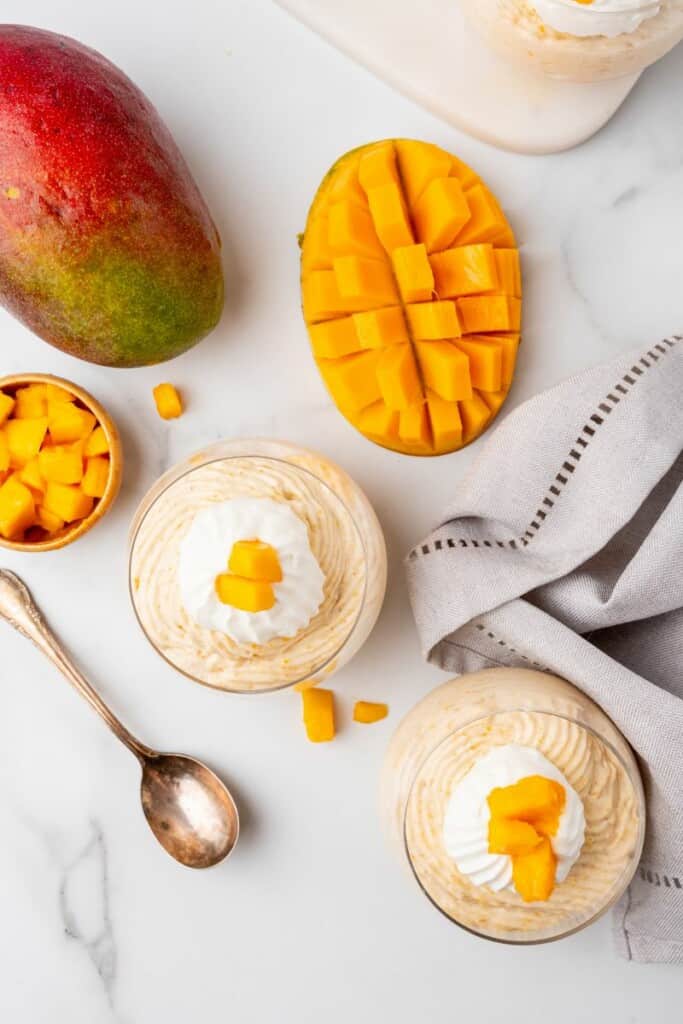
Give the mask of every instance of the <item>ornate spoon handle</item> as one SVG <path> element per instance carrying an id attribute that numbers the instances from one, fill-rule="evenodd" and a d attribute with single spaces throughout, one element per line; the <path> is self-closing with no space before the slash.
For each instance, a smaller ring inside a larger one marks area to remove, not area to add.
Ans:
<path id="1" fill-rule="evenodd" d="M 0 618 L 4 618 L 9 624 L 30 641 L 59 669 L 77 691 L 103 719 L 112 731 L 131 751 L 140 761 L 156 753 L 136 739 L 126 728 L 104 702 L 71 660 L 47 624 L 24 582 L 13 573 L 0 568 Z"/>

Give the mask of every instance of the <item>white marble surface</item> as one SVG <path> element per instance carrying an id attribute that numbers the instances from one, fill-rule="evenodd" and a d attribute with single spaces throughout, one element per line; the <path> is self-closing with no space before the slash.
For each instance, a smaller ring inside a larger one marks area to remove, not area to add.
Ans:
<path id="1" fill-rule="evenodd" d="M 123 427 L 127 461 L 123 492 L 111 516 L 75 546 L 48 556 L 2 554 L 2 563 L 25 576 L 55 627 L 121 714 L 150 743 L 203 756 L 234 785 L 243 809 L 244 835 L 230 863 L 203 874 L 180 869 L 155 846 L 137 805 L 138 767 L 85 706 L 22 639 L 1 627 L 0 690 L 0 907 L 0 1020 L 20 1024 L 177 1024 L 215 1019 L 243 1024 L 460 1020 L 512 1024 L 546 1016 L 555 1024 L 663 1024 L 680 1019 L 681 973 L 673 967 L 626 965 L 612 953 L 607 920 L 562 944 L 520 950 L 483 943 L 450 926 L 424 900 L 384 850 L 374 809 L 377 771 L 387 737 L 401 714 L 443 675 L 422 663 L 415 645 L 400 556 L 430 525 L 478 449 L 426 462 L 394 455 L 368 444 L 346 424 L 327 399 L 309 354 L 299 312 L 296 237 L 318 179 L 337 154 L 369 139 L 400 134 L 434 140 L 471 161 L 499 192 L 524 243 L 527 330 L 512 403 L 597 360 L 680 328 L 683 50 L 646 75 L 607 130 L 580 149 L 554 158 L 503 155 L 453 131 L 372 78 L 264 0 L 96 4 L 67 0 L 57 8 L 46 0 L 4 0 L 2 18 L 63 30 L 104 51 L 140 84 L 160 108 L 195 171 L 225 238 L 230 301 L 221 327 L 197 349 L 164 368 L 114 372 L 61 356 L 0 312 L 2 371 L 48 370 L 76 379 L 103 400 Z M 313 446 L 339 460 L 366 488 L 385 526 L 391 561 L 389 594 L 379 625 L 364 650 L 335 680 L 345 718 L 339 739 L 323 748 L 305 742 L 293 694 L 239 698 L 195 687 L 160 661 L 137 630 L 126 592 L 126 530 L 137 501 L 157 475 L 177 459 L 217 437 L 275 435 Z M 188 415 L 169 425 L 155 418 L 151 386 L 168 377 L 184 387 Z M 366 730 L 347 724 L 351 702 L 357 696 L 391 702 L 390 720 Z"/>

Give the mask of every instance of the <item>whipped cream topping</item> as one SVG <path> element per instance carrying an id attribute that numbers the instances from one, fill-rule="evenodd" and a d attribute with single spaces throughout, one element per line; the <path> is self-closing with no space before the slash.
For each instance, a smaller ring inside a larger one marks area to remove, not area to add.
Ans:
<path id="1" fill-rule="evenodd" d="M 649 0 L 595 0 L 591 3 L 581 3 L 576 0 L 531 0 L 531 4 L 545 24 L 559 32 L 581 37 L 596 36 L 612 37 L 635 31 L 645 20 L 658 14 L 661 5 Z"/>
<path id="2" fill-rule="evenodd" d="M 443 828 L 443 840 L 447 852 L 454 860 L 459 871 L 477 886 L 485 886 L 497 892 L 505 889 L 514 891 L 512 861 L 508 854 L 493 854 L 488 851 L 488 832 L 490 813 L 487 798 L 493 788 L 513 785 L 526 776 L 539 775 L 558 781 L 565 789 L 566 800 L 556 833 L 550 840 L 557 859 L 555 879 L 558 883 L 564 881 L 579 856 L 584 842 L 585 822 L 583 803 L 562 772 L 536 749 L 515 744 L 507 744 L 492 749 L 475 763 L 468 773 L 454 786 L 447 806 Z"/>
<path id="3" fill-rule="evenodd" d="M 211 504 L 197 513 L 179 547 L 178 579 L 182 602 L 192 619 L 205 628 L 222 632 L 236 642 L 263 644 L 276 637 L 293 637 L 309 623 L 323 602 L 324 575 L 310 547 L 306 524 L 285 504 L 266 498 L 239 498 Z M 257 612 L 248 612 L 220 602 L 214 584 L 218 575 L 226 572 L 230 554 L 235 541 L 256 539 L 272 546 L 277 553 L 282 571 L 282 582 L 273 584 L 275 603 L 271 609 Z"/>

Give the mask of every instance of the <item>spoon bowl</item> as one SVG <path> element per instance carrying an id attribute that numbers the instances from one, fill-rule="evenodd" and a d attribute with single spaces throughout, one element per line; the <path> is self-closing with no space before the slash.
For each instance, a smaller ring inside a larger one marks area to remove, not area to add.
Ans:
<path id="1" fill-rule="evenodd" d="M 227 857 L 236 844 L 239 833 L 239 820 L 237 808 L 228 789 L 214 773 L 203 764 L 192 757 L 176 754 L 154 754 L 142 760 L 141 802 L 146 819 L 157 840 L 172 857 L 188 867 L 201 868 L 213 866 Z"/>

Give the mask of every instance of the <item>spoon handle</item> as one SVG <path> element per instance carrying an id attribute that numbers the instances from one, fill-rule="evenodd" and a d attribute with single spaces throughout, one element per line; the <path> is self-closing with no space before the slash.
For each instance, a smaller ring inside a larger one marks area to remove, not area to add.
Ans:
<path id="1" fill-rule="evenodd" d="M 117 737 L 141 761 L 155 753 L 135 738 L 119 720 L 104 702 L 71 660 L 47 624 L 26 586 L 20 578 L 8 570 L 0 569 L 0 616 L 25 637 L 31 641 L 63 674 L 78 692 L 102 718 Z"/>

